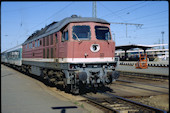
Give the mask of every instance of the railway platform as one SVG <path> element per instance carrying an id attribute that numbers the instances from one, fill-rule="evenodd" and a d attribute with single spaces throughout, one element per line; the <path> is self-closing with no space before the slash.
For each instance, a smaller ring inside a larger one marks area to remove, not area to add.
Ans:
<path id="1" fill-rule="evenodd" d="M 151 61 L 147 62 L 147 65 L 151 67 L 169 67 L 169 61 Z M 119 65 L 128 65 L 133 66 L 138 62 L 136 61 L 119 61 Z"/>
<path id="2" fill-rule="evenodd" d="M 34 79 L 15 70 L 14 70 L 3 65 L 1 65 L 1 93 L 1 108 L 2 106 L 1 112 L 4 113 L 88 113 L 88 111 L 83 108 L 79 106 L 77 106 L 71 102 L 59 96 L 50 90 L 49 90 L 47 86 L 46 86 L 42 83 L 41 82 Z"/>
<path id="3" fill-rule="evenodd" d="M 161 75 L 169 76 L 169 62 L 148 62 L 148 68 L 146 69 L 136 69 L 135 67 L 135 63 L 137 62 L 133 61 L 120 61 L 119 60 L 118 65 L 116 68 L 117 71 L 130 72 L 139 73 L 146 74 Z"/>

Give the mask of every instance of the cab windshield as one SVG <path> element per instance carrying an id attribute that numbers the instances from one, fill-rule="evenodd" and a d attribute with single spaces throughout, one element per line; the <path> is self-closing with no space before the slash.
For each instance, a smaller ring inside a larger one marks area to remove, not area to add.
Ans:
<path id="1" fill-rule="evenodd" d="M 91 35 L 90 30 L 90 26 L 83 25 L 81 26 L 73 26 L 72 30 L 73 28 L 72 35 L 73 39 L 76 40 L 90 40 Z"/>
<path id="2" fill-rule="evenodd" d="M 111 40 L 111 36 L 109 30 L 109 28 L 104 26 L 95 26 L 96 39 L 97 38 L 99 40 Z"/>

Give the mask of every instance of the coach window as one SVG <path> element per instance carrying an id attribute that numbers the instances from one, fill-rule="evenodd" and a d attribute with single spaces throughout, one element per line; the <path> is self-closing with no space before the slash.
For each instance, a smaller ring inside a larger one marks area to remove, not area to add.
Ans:
<path id="1" fill-rule="evenodd" d="M 51 34 L 50 37 L 51 43 L 50 43 L 52 46 L 53 42 L 53 34 Z"/>
<path id="2" fill-rule="evenodd" d="M 68 39 L 68 31 L 64 31 L 62 37 L 62 42 L 69 40 Z"/>
<path id="3" fill-rule="evenodd" d="M 82 25 L 84 26 L 73 26 L 72 29 L 72 36 L 74 40 L 90 40 L 91 34 L 90 30 L 90 26 Z"/>

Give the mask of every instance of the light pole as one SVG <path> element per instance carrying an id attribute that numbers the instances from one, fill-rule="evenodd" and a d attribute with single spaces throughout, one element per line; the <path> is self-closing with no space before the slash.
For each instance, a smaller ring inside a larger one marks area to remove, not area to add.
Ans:
<path id="1" fill-rule="evenodd" d="M 91 15 L 95 18 L 97 18 L 97 12 L 96 5 L 96 1 L 93 1 L 93 5 L 92 10 L 93 15 Z"/>
<path id="2" fill-rule="evenodd" d="M 162 45 L 164 43 L 163 34 L 164 36 L 164 31 L 160 32 L 162 33 Z M 163 45 L 162 49 L 165 49 Z"/>
<path id="3" fill-rule="evenodd" d="M 114 37 L 114 42 L 115 40 L 115 33 L 113 33 Z"/>

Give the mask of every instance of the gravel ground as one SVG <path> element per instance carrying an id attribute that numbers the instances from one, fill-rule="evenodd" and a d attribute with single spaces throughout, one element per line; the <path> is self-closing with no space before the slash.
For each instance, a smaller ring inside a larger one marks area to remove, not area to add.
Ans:
<path id="1" fill-rule="evenodd" d="M 159 81 L 155 81 L 147 80 L 132 78 L 124 77 L 120 77 L 119 79 L 128 81 L 133 81 L 138 83 L 154 85 L 162 87 L 166 87 L 166 89 L 162 89 L 157 87 L 143 86 L 144 87 L 137 85 L 139 84 L 134 84 L 135 87 L 140 87 L 148 89 L 155 91 L 156 92 L 147 91 L 140 89 L 142 90 L 136 90 L 135 92 L 135 89 L 131 89 L 130 87 L 124 87 L 117 85 L 116 85 L 117 87 L 115 88 L 115 84 L 119 83 L 118 82 L 118 81 L 111 85 L 112 89 L 120 96 L 121 95 L 131 100 L 145 104 L 156 108 L 164 110 L 169 111 L 169 80 Z M 167 94 L 159 93 L 161 92 L 165 92 Z M 126 83 L 124 84 L 128 85 L 131 83 Z M 129 91 L 128 93 L 126 92 Z M 125 89 L 122 89 L 123 88 Z"/>
<path id="2" fill-rule="evenodd" d="M 169 111 L 169 95 L 157 95 L 155 96 L 146 97 L 134 98 L 128 98 L 128 99 L 136 101 L 150 106 L 160 109 L 167 111 Z"/>

